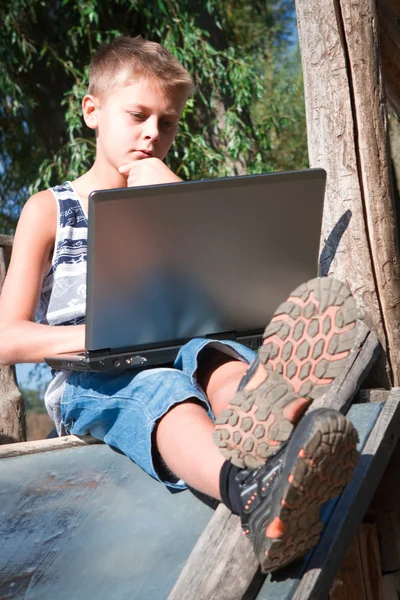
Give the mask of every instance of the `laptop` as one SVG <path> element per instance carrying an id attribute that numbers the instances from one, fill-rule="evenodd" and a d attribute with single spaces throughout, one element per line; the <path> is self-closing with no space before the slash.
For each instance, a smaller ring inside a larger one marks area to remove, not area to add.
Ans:
<path id="1" fill-rule="evenodd" d="M 139 187 L 95 191 L 90 194 L 87 265 L 86 352 L 62 354 L 44 358 L 51 368 L 110 372 L 172 364 L 182 344 L 195 337 L 237 341 L 256 350 L 261 343 L 263 331 L 278 305 L 300 283 L 317 275 L 317 264 L 326 176 L 323 169 L 310 169 L 302 171 L 273 173 Z"/>

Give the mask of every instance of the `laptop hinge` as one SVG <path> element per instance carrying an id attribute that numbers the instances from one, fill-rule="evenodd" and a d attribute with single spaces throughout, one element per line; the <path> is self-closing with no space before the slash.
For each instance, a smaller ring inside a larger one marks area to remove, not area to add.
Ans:
<path id="1" fill-rule="evenodd" d="M 112 354 L 112 351 L 108 348 L 104 349 L 98 350 L 86 350 L 87 354 L 89 354 L 91 358 L 95 358 L 97 356 L 107 356 Z"/>
<path id="2" fill-rule="evenodd" d="M 225 332 L 221 332 L 219 333 L 207 334 L 205 337 L 208 339 L 223 340 L 236 341 L 237 339 L 237 331 L 229 331 Z"/>

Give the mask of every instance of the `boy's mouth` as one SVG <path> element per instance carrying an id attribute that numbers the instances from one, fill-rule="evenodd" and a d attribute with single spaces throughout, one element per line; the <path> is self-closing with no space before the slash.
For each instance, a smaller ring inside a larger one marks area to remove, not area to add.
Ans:
<path id="1" fill-rule="evenodd" d="M 144 157 L 151 157 L 153 156 L 152 152 L 151 152 L 147 150 L 137 150 L 134 152 L 138 153 Z"/>

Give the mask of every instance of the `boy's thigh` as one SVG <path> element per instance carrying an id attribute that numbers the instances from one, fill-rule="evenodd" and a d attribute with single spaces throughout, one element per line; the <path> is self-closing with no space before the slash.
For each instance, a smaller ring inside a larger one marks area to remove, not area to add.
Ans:
<path id="1" fill-rule="evenodd" d="M 189 375 L 173 368 L 156 368 L 138 372 L 128 371 L 116 374 L 73 372 L 68 378 L 61 404 L 62 419 L 66 430 L 80 435 L 93 434 L 93 427 L 97 429 L 97 438 L 100 430 L 106 431 L 112 427 L 116 419 L 123 419 L 132 430 L 151 427 L 175 404 L 195 397 L 205 404 L 205 408 L 209 411 L 209 405 L 204 393 L 194 385 Z"/>
<path id="2" fill-rule="evenodd" d="M 230 341 L 225 342 L 203 339 L 194 339 L 181 348 L 173 368 L 162 367 L 137 371 L 129 370 L 119 373 L 71 372 L 67 380 L 61 404 L 62 421 L 67 431 L 82 435 L 90 434 L 103 439 L 105 434 L 113 425 L 116 419 L 124 419 L 131 431 L 143 428 L 151 428 L 176 404 L 193 398 L 203 403 L 210 417 L 214 418 L 207 398 L 197 379 L 197 370 L 202 351 L 211 348 L 228 355 L 235 359 L 251 362 L 255 355 L 250 349 Z"/>

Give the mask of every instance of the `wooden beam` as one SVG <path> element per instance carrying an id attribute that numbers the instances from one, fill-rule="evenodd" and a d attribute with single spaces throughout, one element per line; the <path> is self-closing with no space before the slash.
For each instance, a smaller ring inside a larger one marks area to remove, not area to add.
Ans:
<path id="1" fill-rule="evenodd" d="M 307 570 L 300 583 L 292 600 L 318 600 L 325 597 L 329 590 L 343 558 L 357 532 L 358 527 L 369 505 L 374 492 L 399 438 L 400 432 L 400 388 L 395 388 L 386 402 L 362 451 L 359 463 L 355 471 L 353 479 L 344 491 L 338 502 L 334 512 L 325 529 L 318 546 L 318 551 L 314 553 L 307 566 Z"/>
<path id="2" fill-rule="evenodd" d="M 8 235 L 0 234 L 0 247 L 12 247 L 13 243 L 13 236 Z"/>
<path id="3" fill-rule="evenodd" d="M 377 336 L 372 332 L 368 328 L 362 321 L 357 322 L 357 334 L 353 349 L 346 363 L 345 367 L 333 384 L 329 387 L 328 392 L 319 399 L 313 402 L 310 408 L 311 411 L 322 406 L 333 408 L 342 412 L 346 413 L 363 382 L 377 358 L 381 349 Z M 386 395 L 390 394 L 387 390 Z"/>
<path id="4" fill-rule="evenodd" d="M 383 389 L 363 389 L 358 393 L 357 398 L 357 403 L 376 402 L 385 402 L 388 398 L 390 394 L 390 391 Z"/>
<path id="5" fill-rule="evenodd" d="M 379 485 L 375 493 L 372 501 L 368 509 L 367 516 L 368 520 L 376 521 L 377 516 L 383 512 L 400 511 L 400 443 L 398 443 L 386 468 Z"/>
<path id="6" fill-rule="evenodd" d="M 358 535 L 353 540 L 352 544 L 343 561 L 331 589 L 329 596 L 329 600 L 368 600 L 367 598 L 363 574 Z"/>
<path id="7" fill-rule="evenodd" d="M 15 366 L 0 366 L 0 445 L 26 440 L 26 427 L 24 403 L 19 389 L 17 384 L 15 370 Z M 5 248 L 0 247 L 0 294 L 1 292 L 6 272 L 7 260 Z M 1 236 L 9 238 L 9 236 Z"/>
<path id="8" fill-rule="evenodd" d="M 392 572 L 400 570 L 400 521 L 399 514 L 395 511 L 384 511 L 376 514 L 375 519 L 377 528 L 382 566 L 382 572 L 384 573 Z"/>
<path id="9" fill-rule="evenodd" d="M 390 388 L 392 379 L 396 386 L 400 381 L 400 330 L 398 320 L 400 308 L 400 281 L 391 180 L 385 96 L 383 90 L 378 51 L 374 0 L 366 0 L 362 3 L 354 3 L 347 0 L 296 0 L 304 78 L 310 163 L 312 167 L 323 167 L 327 172 L 327 186 L 324 210 L 321 245 L 323 249 L 321 273 L 334 275 L 347 283 L 354 294 L 361 313 L 370 329 L 375 331 L 388 357 L 386 374 L 380 371 L 377 383 L 380 387 Z"/>
<path id="10" fill-rule="evenodd" d="M 377 528 L 375 523 L 362 523 L 359 528 L 357 533 L 335 579 L 330 593 L 329 600 L 386 600 L 383 596 L 383 579 L 381 569 L 381 561 L 379 549 Z"/>
<path id="11" fill-rule="evenodd" d="M 253 550 L 252 546 L 242 534 L 239 518 L 231 513 L 222 503 L 217 509 L 194 548 L 167 600 L 210 600 L 216 598 L 220 600 L 241 600 L 259 566 Z"/>
<path id="12" fill-rule="evenodd" d="M 400 596 L 400 571 L 389 574 L 383 576 L 383 582 L 384 600 L 399 600 Z"/>
<path id="13" fill-rule="evenodd" d="M 89 444 L 95 444 L 102 443 L 101 441 L 90 436 L 86 436 L 78 437 L 74 435 L 60 437 L 34 441 L 15 443 L 0 446 L 0 459 L 10 458 L 50 451 L 66 449 L 74 447 L 86 446 Z"/>
<path id="14" fill-rule="evenodd" d="M 379 549 L 377 528 L 375 523 L 362 523 L 358 531 L 357 535 L 360 552 L 361 561 L 364 578 L 365 591 L 367 600 L 385 600 L 383 594 L 383 579 L 381 569 L 381 558 Z"/>

